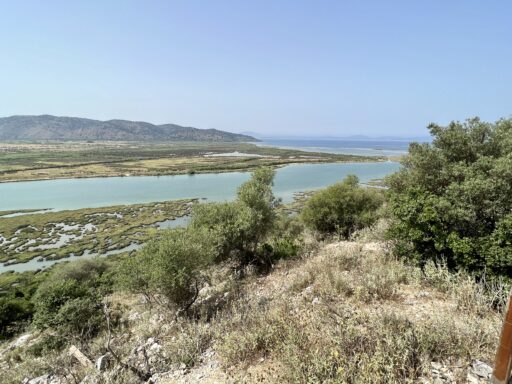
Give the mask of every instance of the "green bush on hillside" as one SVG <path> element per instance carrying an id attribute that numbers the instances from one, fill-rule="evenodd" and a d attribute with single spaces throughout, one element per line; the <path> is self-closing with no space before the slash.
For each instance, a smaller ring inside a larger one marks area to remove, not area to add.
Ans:
<path id="1" fill-rule="evenodd" d="M 383 195 L 379 190 L 362 188 L 358 184 L 358 178 L 354 175 L 349 175 L 342 181 L 316 193 L 307 201 L 301 213 L 301 217 L 306 226 L 322 234 L 337 234 L 345 238 L 347 238 L 355 231 L 373 224 L 378 218 L 378 211 L 384 201 Z"/>
<path id="2" fill-rule="evenodd" d="M 31 302 L 24 297 L 17 297 L 15 294 L 10 297 L 0 297 L 0 340 L 3 338 L 9 337 L 18 332 L 23 324 L 29 320 L 33 313 L 33 306 Z"/>
<path id="3" fill-rule="evenodd" d="M 209 231 L 216 248 L 216 260 L 220 261 L 228 259 L 233 259 L 237 261 L 243 266 L 251 263 L 262 264 L 267 264 L 268 256 L 259 252 L 264 241 L 272 231 L 277 217 L 275 209 L 279 201 L 274 197 L 272 190 L 273 180 L 275 172 L 270 168 L 261 168 L 254 171 L 250 180 L 240 186 L 237 193 L 237 198 L 234 202 L 202 204 L 195 206 L 192 214 L 191 229 L 203 229 Z"/>
<path id="4" fill-rule="evenodd" d="M 211 262 L 213 253 L 212 243 L 205 232 L 188 229 L 172 229 L 166 231 L 159 237 L 150 241 L 135 256 L 126 258 L 122 263 L 120 267 L 119 279 L 122 286 L 130 291 L 143 294 L 151 301 L 163 303 L 160 299 L 164 298 L 166 302 L 177 306 L 182 309 L 188 308 L 196 298 L 201 282 L 201 270 Z"/>
<path id="5" fill-rule="evenodd" d="M 121 286 L 133 292 L 144 294 L 149 301 L 161 304 L 168 303 L 175 305 L 182 310 L 188 309 L 193 302 L 204 279 L 203 271 L 209 264 L 222 262 L 228 260 L 234 260 L 242 267 L 252 264 L 270 266 L 275 257 L 293 254 L 298 251 L 297 245 L 286 237 L 277 242 L 269 238 L 277 219 L 275 208 L 278 203 L 272 192 L 274 172 L 271 168 L 262 168 L 253 172 L 251 179 L 238 188 L 237 199 L 233 202 L 201 204 L 196 205 L 193 209 L 191 222 L 186 229 L 175 229 L 167 231 L 148 243 L 133 257 L 126 258 L 122 263 L 119 270 L 119 282 Z"/>
<path id="6" fill-rule="evenodd" d="M 111 281 L 107 263 L 103 260 L 83 260 L 60 266 L 40 285 L 32 299 L 35 311 L 33 319 L 33 325 L 40 330 L 51 329 L 62 337 L 76 338 L 80 341 L 84 341 L 92 337 L 100 330 L 103 323 L 102 302 L 103 295 L 111 291 Z"/>
<path id="7" fill-rule="evenodd" d="M 453 121 L 446 128 L 431 123 L 429 127 L 433 140 L 432 144 L 411 144 L 408 155 L 402 162 L 402 169 L 390 178 L 391 195 L 390 208 L 395 220 L 390 233 L 396 241 L 396 248 L 398 253 L 422 263 L 443 257 L 451 268 L 462 268 L 472 271 L 486 271 L 492 274 L 512 276 L 512 119 L 498 121 L 494 124 L 486 123 L 474 118 L 462 123 Z"/>
<path id="8" fill-rule="evenodd" d="M 304 224 L 296 217 L 292 217 L 285 215 L 280 215 L 276 221 L 274 229 L 270 235 L 268 241 L 268 245 L 271 251 L 269 254 L 271 264 L 277 260 L 297 257 L 304 248 L 304 240 L 303 236 Z"/>

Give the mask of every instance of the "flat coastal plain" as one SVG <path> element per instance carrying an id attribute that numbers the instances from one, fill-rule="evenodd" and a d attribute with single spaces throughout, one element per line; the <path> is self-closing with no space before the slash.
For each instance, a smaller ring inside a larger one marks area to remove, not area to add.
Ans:
<path id="1" fill-rule="evenodd" d="M 214 143 L 192 142 L 137 143 L 133 142 L 2 142 L 0 146 L 0 182 L 117 176 L 153 176 L 238 171 L 255 169 L 260 166 L 281 166 L 294 163 L 359 162 L 371 162 L 388 160 L 384 158 L 300 151 L 300 150 L 263 147 L 250 143 Z"/>

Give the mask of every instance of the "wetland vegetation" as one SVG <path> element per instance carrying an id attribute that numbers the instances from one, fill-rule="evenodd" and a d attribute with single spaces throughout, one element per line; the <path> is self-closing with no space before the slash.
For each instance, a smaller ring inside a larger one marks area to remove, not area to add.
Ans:
<path id="1" fill-rule="evenodd" d="M 43 214 L 27 214 L 11 217 L 2 217 L 4 212 L 0 212 L 0 262 L 15 263 L 26 262 L 35 258 L 42 259 L 54 259 L 65 258 L 71 254 L 79 256 L 85 252 L 101 254 L 124 248 L 132 244 L 143 244 L 155 229 L 158 223 L 188 215 L 195 199 L 184 200 L 159 202 L 155 203 L 116 206 L 52 212 L 47 212 Z"/>
<path id="2" fill-rule="evenodd" d="M 0 182 L 65 178 L 99 177 L 116 176 L 169 175 L 220 172 L 250 170 L 262 166 L 279 166 L 294 163 L 381 161 L 385 158 L 337 154 L 306 152 L 298 150 L 263 147 L 248 143 L 203 143 L 199 142 L 159 143 L 109 142 L 44 142 L 38 143 L 13 142 L 0 144 Z"/>

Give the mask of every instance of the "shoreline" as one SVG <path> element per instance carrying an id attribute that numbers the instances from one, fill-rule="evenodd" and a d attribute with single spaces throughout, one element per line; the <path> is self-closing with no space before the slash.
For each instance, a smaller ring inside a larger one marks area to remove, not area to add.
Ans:
<path id="1" fill-rule="evenodd" d="M 304 159 L 304 161 L 297 161 L 297 158 L 292 161 L 285 161 L 276 163 L 251 165 L 246 167 L 224 168 L 215 169 L 189 170 L 176 171 L 165 173 L 148 171 L 144 173 L 124 174 L 121 172 L 107 175 L 103 174 L 92 175 L 81 175 L 60 177 L 58 176 L 52 177 L 30 178 L 24 179 L 4 180 L 0 179 L 0 185 L 4 184 L 26 182 L 61 180 L 89 179 L 96 178 L 106 178 L 141 177 L 150 176 L 152 177 L 189 175 L 191 176 L 203 174 L 215 174 L 239 172 L 249 172 L 262 166 L 269 166 L 277 168 L 281 168 L 289 165 L 310 164 L 346 163 L 370 163 L 397 162 L 397 160 L 391 159 L 385 159 L 377 156 L 374 160 L 361 156 L 362 160 L 357 161 L 354 159 L 341 160 L 331 159 Z M 57 166 L 50 169 L 59 169 Z M 242 159 L 234 157 L 233 159 Z M 76 165 L 79 167 L 84 165 Z M 42 168 L 42 170 L 48 168 Z"/>

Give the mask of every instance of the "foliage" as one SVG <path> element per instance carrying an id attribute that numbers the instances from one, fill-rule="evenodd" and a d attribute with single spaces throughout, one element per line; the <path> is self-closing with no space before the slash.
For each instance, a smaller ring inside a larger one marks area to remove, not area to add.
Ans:
<path id="1" fill-rule="evenodd" d="M 84 260 L 65 265 L 55 270 L 38 288 L 32 300 L 34 304 L 35 312 L 33 320 L 33 325 L 40 330 L 49 329 L 56 331 L 59 336 L 76 338 L 80 341 L 84 341 L 95 335 L 99 330 L 103 321 L 102 306 L 102 297 L 111 290 L 107 263 L 102 260 Z"/>
<path id="2" fill-rule="evenodd" d="M 276 221 L 274 230 L 272 232 L 269 238 L 268 244 L 270 247 L 270 254 L 269 254 L 271 262 L 282 259 L 286 259 L 298 256 L 304 248 L 304 243 L 303 232 L 304 228 L 302 222 L 296 217 L 290 217 L 286 215 L 280 215 Z"/>
<path id="3" fill-rule="evenodd" d="M 22 273 L 4 273 L 0 275 L 0 339 L 4 338 L 8 338 L 22 331 L 29 323 L 34 312 L 34 307 L 31 299 L 41 281 L 45 280 L 48 274 L 46 271 L 35 273 L 29 271 Z"/>
<path id="4" fill-rule="evenodd" d="M 377 190 L 358 187 L 358 178 L 354 175 L 349 175 L 342 182 L 335 184 L 313 195 L 306 203 L 304 208 L 301 213 L 301 217 L 307 226 L 323 234 L 338 234 L 346 239 L 355 231 L 373 224 L 378 218 L 377 211 L 383 203 L 383 196 L 381 192 Z"/>
<path id="5" fill-rule="evenodd" d="M 47 354 L 52 351 L 58 351 L 63 349 L 66 345 L 66 339 L 61 335 L 53 335 L 44 335 L 37 340 L 38 341 L 31 345 L 27 349 L 28 353 L 34 356 L 39 357 L 43 356 Z"/>
<path id="6" fill-rule="evenodd" d="M 485 123 L 475 118 L 462 123 L 454 121 L 444 128 L 434 124 L 429 126 L 433 139 L 432 144 L 411 144 L 408 155 L 402 163 L 402 169 L 390 178 L 391 196 L 390 208 L 395 220 L 390 232 L 396 242 L 396 249 L 399 254 L 412 258 L 422 264 L 428 260 L 445 259 L 450 268 L 462 268 L 472 271 L 486 271 L 491 274 L 512 275 L 512 120 L 501 120 L 493 124 Z"/>
<path id="7" fill-rule="evenodd" d="M 250 229 L 250 211 L 246 206 L 238 202 L 226 202 L 224 203 L 217 203 L 199 204 L 193 207 L 192 218 L 190 225 L 190 229 L 197 230 L 205 229 L 208 230 L 215 245 L 215 261 L 219 262 L 227 259 L 235 252 L 244 247 L 244 236 Z"/>
<path id="8" fill-rule="evenodd" d="M 196 205 L 193 210 L 191 225 L 192 229 L 205 229 L 210 232 L 216 246 L 216 260 L 219 261 L 231 258 L 235 259 L 242 265 L 246 265 L 252 262 L 266 264 L 266 258 L 257 250 L 261 248 L 262 243 L 272 230 L 277 217 L 275 211 L 278 201 L 274 196 L 272 190 L 273 180 L 275 172 L 269 168 L 261 168 L 253 172 L 251 179 L 239 187 L 236 201 L 227 203 L 215 203 Z"/>
<path id="9" fill-rule="evenodd" d="M 33 306 L 31 302 L 24 297 L 17 297 L 16 295 L 12 295 L 12 297 L 0 297 L 0 338 L 9 337 L 17 332 L 22 324 L 30 319 L 33 313 Z"/>
<path id="10" fill-rule="evenodd" d="M 156 301 L 160 302 L 159 298 L 162 297 L 183 309 L 187 308 L 196 298 L 201 280 L 201 269 L 210 263 L 213 253 L 212 244 L 207 233 L 203 231 L 188 229 L 174 229 L 165 231 L 161 237 L 154 239 L 148 243 L 134 257 L 128 257 L 122 262 L 119 272 L 119 279 L 121 286 L 137 293 L 142 293 L 151 301 Z"/>

